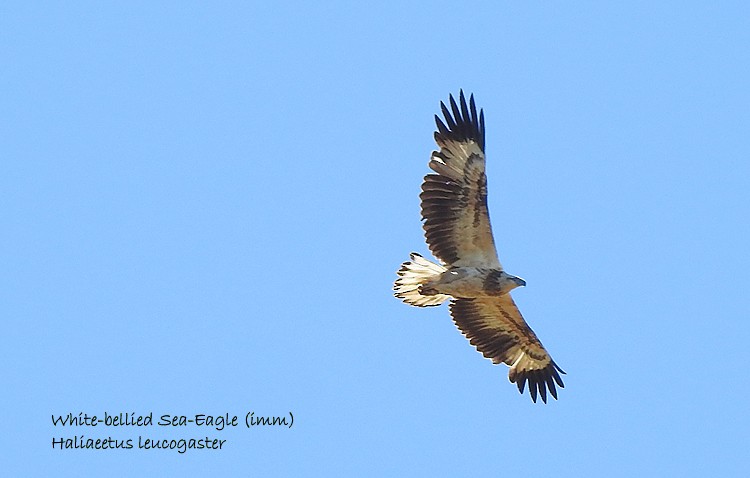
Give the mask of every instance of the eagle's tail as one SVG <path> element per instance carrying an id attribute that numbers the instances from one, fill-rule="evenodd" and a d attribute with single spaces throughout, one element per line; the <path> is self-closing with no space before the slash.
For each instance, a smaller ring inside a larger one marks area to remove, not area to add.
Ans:
<path id="1" fill-rule="evenodd" d="M 422 293 L 421 286 L 432 279 L 436 278 L 447 269 L 441 265 L 436 264 L 426 259 L 422 256 L 416 253 L 410 253 L 411 260 L 403 263 L 401 267 L 397 272 L 399 278 L 395 281 L 394 286 L 395 296 L 410 305 L 422 307 L 435 306 L 439 305 L 451 297 L 443 294 L 433 294 L 427 295 Z"/>

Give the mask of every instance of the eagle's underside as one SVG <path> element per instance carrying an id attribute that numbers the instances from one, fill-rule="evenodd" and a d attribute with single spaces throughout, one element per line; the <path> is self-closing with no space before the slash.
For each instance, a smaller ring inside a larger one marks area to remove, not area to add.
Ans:
<path id="1" fill-rule="evenodd" d="M 496 363 L 504 363 L 510 367 L 509 377 L 522 394 L 527 382 L 531 399 L 535 402 L 538 394 L 546 404 L 547 392 L 557 399 L 556 386 L 565 387 L 559 373 L 565 373 L 554 362 L 524 319 L 510 295 L 510 289 L 525 285 L 524 281 L 505 272 L 497 257 L 488 213 L 484 147 L 484 118 L 482 110 L 478 115 L 472 95 L 468 105 L 462 91 L 458 103 L 450 96 L 450 110 L 441 102 L 445 122 L 436 116 L 437 130 L 434 137 L 441 150 L 433 152 L 429 166 L 436 173 L 425 176 L 420 196 L 424 231 L 429 248 L 442 264 L 434 263 L 415 253 L 400 267 L 394 287 L 396 297 L 411 305 L 421 307 L 436 306 L 450 299 L 450 312 L 458 328 L 483 355 Z"/>

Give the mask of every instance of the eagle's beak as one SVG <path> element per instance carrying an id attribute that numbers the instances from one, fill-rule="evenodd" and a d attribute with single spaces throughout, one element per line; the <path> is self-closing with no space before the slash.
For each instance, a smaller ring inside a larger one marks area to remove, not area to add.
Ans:
<path id="1" fill-rule="evenodd" d="M 520 278 L 516 277 L 515 276 L 514 281 L 517 285 L 517 286 L 522 287 L 526 286 L 526 281 Z"/>

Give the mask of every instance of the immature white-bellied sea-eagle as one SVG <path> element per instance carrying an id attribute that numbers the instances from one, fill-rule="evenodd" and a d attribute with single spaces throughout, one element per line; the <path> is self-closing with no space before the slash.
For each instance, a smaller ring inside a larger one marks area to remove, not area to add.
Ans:
<path id="1" fill-rule="evenodd" d="M 509 378 L 523 394 L 526 382 L 532 399 L 535 403 L 538 394 L 546 404 L 548 391 L 557 400 L 556 386 L 565 387 L 559 373 L 566 373 L 556 364 L 525 320 L 510 295 L 511 289 L 526 285 L 524 280 L 505 272 L 498 258 L 491 229 L 487 203 L 487 184 L 485 172 L 485 128 L 483 111 L 477 112 L 472 94 L 467 104 L 462 90 L 457 103 L 450 95 L 450 110 L 441 102 L 445 122 L 435 115 L 437 130 L 433 135 L 440 150 L 432 153 L 429 166 L 436 174 L 425 175 L 420 196 L 422 217 L 426 240 L 430 250 L 443 264 L 436 264 L 415 253 L 400 268 L 394 286 L 395 296 L 408 304 L 421 307 L 436 306 L 450 299 L 450 312 L 457 327 L 483 355 L 494 363 L 504 363 L 510 367 Z"/>

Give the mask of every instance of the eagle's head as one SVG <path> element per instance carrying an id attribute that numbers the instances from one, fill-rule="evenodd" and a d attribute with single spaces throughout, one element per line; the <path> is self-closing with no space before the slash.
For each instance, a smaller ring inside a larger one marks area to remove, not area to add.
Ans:
<path id="1" fill-rule="evenodd" d="M 503 295 L 518 287 L 525 286 L 526 284 L 525 280 L 502 271 L 495 270 L 488 274 L 484 281 L 484 288 L 487 293 L 491 295 Z"/>
<path id="2" fill-rule="evenodd" d="M 515 276 L 510 276 L 509 274 L 509 280 L 515 284 L 512 288 L 526 286 L 526 281 L 523 279 L 519 277 Z"/>

